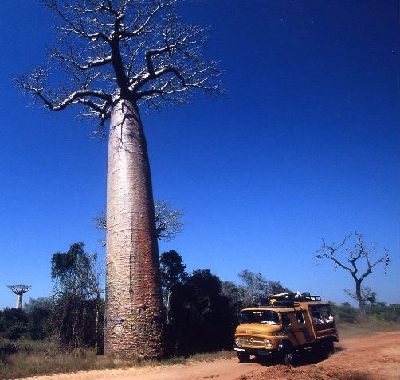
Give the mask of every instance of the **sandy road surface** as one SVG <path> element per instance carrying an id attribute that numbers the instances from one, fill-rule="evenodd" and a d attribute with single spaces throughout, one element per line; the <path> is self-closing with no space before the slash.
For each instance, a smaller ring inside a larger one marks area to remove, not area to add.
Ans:
<path id="1" fill-rule="evenodd" d="M 280 365 L 266 366 L 256 363 L 239 364 L 236 359 L 220 359 L 213 362 L 201 362 L 179 365 L 133 368 L 121 370 L 109 370 L 82 372 L 71 374 L 35 377 L 36 380 L 95 380 L 99 379 L 120 380 L 188 380 L 206 379 L 223 380 L 250 380 L 273 379 L 300 380 L 312 379 L 319 380 L 337 379 L 348 380 L 386 380 L 400 379 L 400 331 L 390 333 L 381 333 L 365 337 L 359 337 L 344 340 L 338 345 L 339 349 L 337 353 L 328 359 L 320 363 L 290 368 Z"/>

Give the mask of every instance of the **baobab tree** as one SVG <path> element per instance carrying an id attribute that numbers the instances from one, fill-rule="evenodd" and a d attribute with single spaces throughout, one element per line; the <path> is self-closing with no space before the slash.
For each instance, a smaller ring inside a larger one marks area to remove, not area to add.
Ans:
<path id="1" fill-rule="evenodd" d="M 16 306 L 17 309 L 22 309 L 23 305 L 22 298 L 23 300 L 23 295 L 31 289 L 31 286 L 29 285 L 22 285 L 18 284 L 20 285 L 7 285 L 7 286 L 13 293 L 17 295 L 17 299 Z"/>
<path id="2" fill-rule="evenodd" d="M 366 310 L 366 303 L 373 293 L 371 289 L 362 287 L 363 282 L 368 276 L 372 274 L 375 267 L 383 264 L 385 273 L 390 262 L 390 258 L 388 252 L 385 248 L 382 256 L 374 259 L 375 253 L 375 248 L 366 245 L 362 234 L 357 232 L 345 236 L 339 244 L 327 244 L 323 239 L 323 244 L 317 252 L 315 257 L 319 260 L 324 259 L 332 261 L 335 267 L 347 271 L 351 276 L 354 281 L 355 289 L 354 293 L 348 290 L 344 291 L 358 302 L 360 313 L 365 316 Z M 355 239 L 355 244 L 351 244 L 351 239 Z"/>
<path id="3" fill-rule="evenodd" d="M 220 93 L 219 71 L 215 62 L 203 58 L 201 51 L 205 41 L 203 28 L 184 23 L 177 15 L 175 9 L 177 0 L 43 0 L 44 5 L 54 12 L 58 21 L 56 28 L 59 38 L 55 47 L 50 49 L 47 61 L 29 75 L 19 78 L 17 82 L 21 88 L 51 111 L 61 111 L 73 106 L 79 106 L 81 115 L 97 118 L 98 131 L 104 131 L 109 119 L 108 147 L 106 296 L 105 353 L 134 358 L 159 358 L 163 351 L 162 314 L 162 300 L 160 286 L 158 248 L 154 220 L 154 206 L 150 170 L 145 137 L 141 120 L 140 111 L 144 105 L 159 107 L 166 104 L 179 104 L 189 101 L 194 90 L 202 90 L 211 93 Z"/>

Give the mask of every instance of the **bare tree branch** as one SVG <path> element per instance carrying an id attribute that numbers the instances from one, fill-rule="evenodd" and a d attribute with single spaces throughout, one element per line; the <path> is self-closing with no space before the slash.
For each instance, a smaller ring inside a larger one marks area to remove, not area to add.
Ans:
<path id="1" fill-rule="evenodd" d="M 168 202 L 164 201 L 156 201 L 154 207 L 155 205 L 155 219 L 156 235 L 159 240 L 166 240 L 168 241 L 174 238 L 177 234 L 181 232 L 183 228 L 183 224 L 181 220 L 183 212 L 179 210 L 173 210 Z M 94 219 L 97 228 L 104 231 L 107 231 L 106 215 L 104 211 Z"/>
<path id="2" fill-rule="evenodd" d="M 59 23 L 56 27 L 59 38 L 55 48 L 50 49 L 46 69 L 38 68 L 29 75 L 20 78 L 16 81 L 22 89 L 44 104 L 49 110 L 60 111 L 72 105 L 80 105 L 85 110 L 82 115 L 99 117 L 101 127 L 109 117 L 111 106 L 121 98 L 155 107 L 175 103 L 184 103 L 189 101 L 193 90 L 200 90 L 210 93 L 218 93 L 222 91 L 219 79 L 220 72 L 216 62 L 206 60 L 202 57 L 201 50 L 206 41 L 204 28 L 183 23 L 174 13 L 177 0 L 88 0 L 84 2 L 77 0 L 41 0 L 45 5 L 58 16 Z M 54 78 L 67 83 L 67 88 L 62 84 L 55 83 Z"/>
<path id="3" fill-rule="evenodd" d="M 70 64 L 79 70 L 84 71 L 103 66 L 110 64 L 112 61 L 112 56 L 110 55 L 104 57 L 100 57 L 90 58 L 86 61 L 82 63 L 77 60 L 77 56 L 76 52 L 70 51 L 69 54 L 63 51 L 57 50 L 58 49 L 53 49 L 50 56 L 62 62 Z"/>

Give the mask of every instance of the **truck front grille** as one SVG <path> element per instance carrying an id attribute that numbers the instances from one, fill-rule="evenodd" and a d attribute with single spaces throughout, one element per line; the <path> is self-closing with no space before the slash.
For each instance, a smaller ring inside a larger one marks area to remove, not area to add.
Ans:
<path id="1" fill-rule="evenodd" d="M 262 346 L 263 348 L 265 345 L 265 339 L 258 337 L 247 336 L 245 337 L 238 337 L 236 340 L 238 346 L 258 347 Z"/>

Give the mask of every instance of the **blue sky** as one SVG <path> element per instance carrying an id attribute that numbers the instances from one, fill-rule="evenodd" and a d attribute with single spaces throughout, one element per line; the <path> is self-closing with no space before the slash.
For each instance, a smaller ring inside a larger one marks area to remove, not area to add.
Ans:
<path id="1" fill-rule="evenodd" d="M 352 286 L 352 280 L 326 263 L 316 266 L 312 257 L 323 237 L 329 242 L 339 241 L 345 234 L 355 230 L 363 232 L 366 240 L 390 251 L 392 262 L 387 275 L 380 269 L 365 282 L 377 291 L 379 300 L 399 303 L 400 194 L 399 109 L 400 32 L 398 1 L 349 1 L 188 0 L 181 11 L 189 21 L 211 26 L 206 54 L 221 61 L 226 95 L 218 99 L 210 99 L 200 95 L 189 105 L 143 115 L 152 169 L 155 198 L 169 201 L 175 208 L 184 210 L 184 231 L 174 241 L 160 243 L 160 251 L 174 249 L 181 253 L 188 269 L 209 268 L 222 279 L 237 281 L 237 272 L 246 268 L 283 283 L 294 290 L 310 291 L 337 302 L 348 300 L 342 290 Z M 0 307 L 13 306 L 16 298 L 4 285 L 23 282 L 33 285 L 29 295 L 33 297 L 46 296 L 51 292 L 50 261 L 53 252 L 67 250 L 71 243 L 84 240 L 88 251 L 105 255 L 93 219 L 104 208 L 106 193 L 106 141 L 91 138 L 91 125 L 76 120 L 74 110 L 52 114 L 39 107 L 29 107 L 29 101 L 13 86 L 12 79 L 41 62 L 45 49 L 53 41 L 51 15 L 34 0 L 15 0 L 3 3 L 0 13 L 0 32 L 3 37 L 0 73 L 0 119 L 1 139 L 0 162 L 0 259 Z"/>

